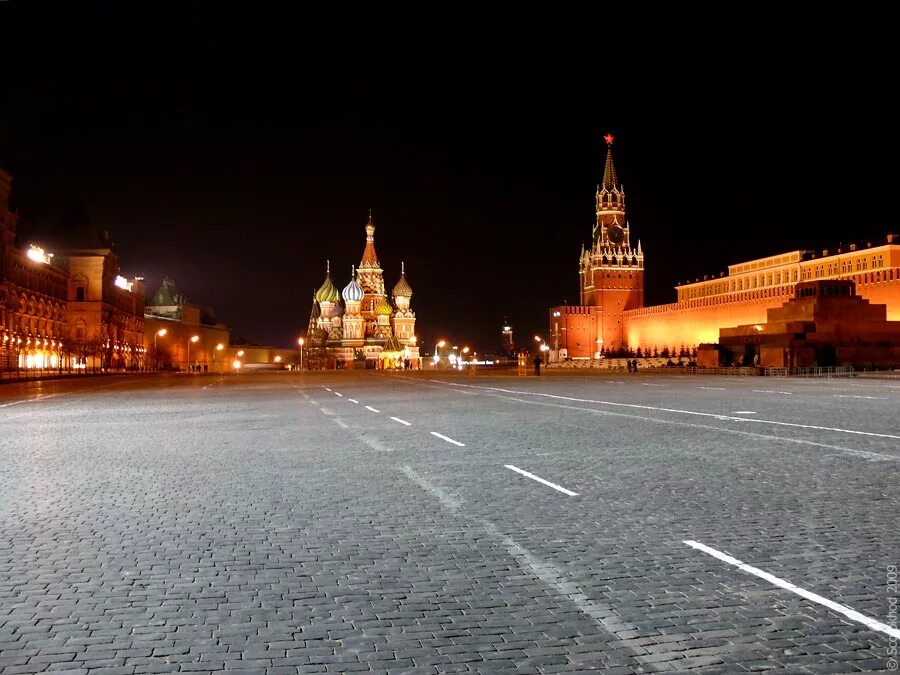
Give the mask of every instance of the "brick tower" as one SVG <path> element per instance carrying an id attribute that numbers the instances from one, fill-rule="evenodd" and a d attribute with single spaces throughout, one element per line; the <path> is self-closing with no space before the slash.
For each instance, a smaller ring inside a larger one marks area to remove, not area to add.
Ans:
<path id="1" fill-rule="evenodd" d="M 595 351 L 614 350 L 626 347 L 623 318 L 623 311 L 644 307 L 643 281 L 644 257 L 640 241 L 633 247 L 631 241 L 630 225 L 626 218 L 624 189 L 618 182 L 612 154 L 613 136 L 606 134 L 607 152 L 602 184 L 596 188 L 596 214 L 591 247 L 582 250 L 579 267 L 580 281 L 580 306 L 598 309 L 595 313 L 598 324 L 596 328 Z"/>

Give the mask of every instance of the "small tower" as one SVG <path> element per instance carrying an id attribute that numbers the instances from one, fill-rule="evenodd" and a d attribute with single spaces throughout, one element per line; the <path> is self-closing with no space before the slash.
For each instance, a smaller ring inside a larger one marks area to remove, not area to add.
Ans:
<path id="1" fill-rule="evenodd" d="M 405 263 L 401 263 L 401 277 L 392 290 L 393 299 L 396 309 L 393 314 L 391 322 L 394 334 L 404 347 L 410 347 L 415 345 L 415 314 L 411 309 L 410 305 L 413 292 L 405 276 Z"/>
<path id="2" fill-rule="evenodd" d="M 379 340 L 386 339 L 392 335 L 391 326 L 391 317 L 394 312 L 394 309 L 385 297 L 381 297 L 378 301 L 374 309 L 375 317 L 375 333 L 374 337 Z"/>
<path id="3" fill-rule="evenodd" d="M 342 291 L 342 296 L 346 305 L 346 310 L 344 316 L 344 340 L 346 346 L 362 347 L 364 338 L 364 320 L 360 312 L 360 307 L 364 294 L 356 279 L 356 270 L 353 266 L 350 281 Z"/>
<path id="4" fill-rule="evenodd" d="M 505 316 L 504 321 L 502 326 L 501 337 L 502 352 L 508 355 L 514 354 L 515 350 L 513 339 L 513 329 Z"/>
<path id="5" fill-rule="evenodd" d="M 367 319 L 374 318 L 374 308 L 380 298 L 386 297 L 382 270 L 375 250 L 374 239 L 375 228 L 371 208 L 369 214 L 369 219 L 365 227 L 366 235 L 366 242 L 362 258 L 359 267 L 358 282 L 364 292 L 365 296 L 362 305 L 362 312 Z"/>
<path id="6" fill-rule="evenodd" d="M 318 329 L 318 320 L 321 314 L 315 292 L 314 290 L 312 299 L 312 303 L 307 331 L 307 335 L 310 340 L 315 336 Z"/>
<path id="7" fill-rule="evenodd" d="M 332 281 L 330 274 L 330 261 L 326 262 L 326 279 L 316 293 L 316 299 L 318 302 L 320 313 L 317 323 L 318 327 L 324 331 L 326 335 L 330 336 L 334 324 L 333 319 L 335 308 L 339 303 L 340 296 Z"/>

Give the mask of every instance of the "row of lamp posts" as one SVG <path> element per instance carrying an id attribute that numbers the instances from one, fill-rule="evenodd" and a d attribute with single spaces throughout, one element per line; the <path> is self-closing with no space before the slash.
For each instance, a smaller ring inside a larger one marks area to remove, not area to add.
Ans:
<path id="1" fill-rule="evenodd" d="M 157 349 L 158 342 L 157 341 L 159 337 L 164 337 L 168 334 L 168 330 L 166 328 L 162 328 L 154 333 L 154 348 L 153 352 L 154 356 L 154 362 L 155 370 L 159 370 L 159 361 Z M 200 335 L 192 335 L 187 342 L 187 366 L 190 367 L 190 349 L 192 344 L 196 344 L 200 339 Z M 216 353 L 213 356 L 215 361 L 217 355 L 224 350 L 224 343 L 218 343 L 215 348 Z M 243 350 L 238 354 L 243 356 Z M 234 366 L 237 368 L 240 366 Z"/>

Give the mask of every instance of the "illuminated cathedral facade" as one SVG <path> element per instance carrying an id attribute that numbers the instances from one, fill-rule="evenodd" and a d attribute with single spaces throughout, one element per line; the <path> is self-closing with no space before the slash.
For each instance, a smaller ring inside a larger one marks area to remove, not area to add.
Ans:
<path id="1" fill-rule="evenodd" d="M 580 294 L 579 306 L 563 305 L 550 308 L 550 360 L 597 359 L 604 355 L 641 350 L 642 354 L 681 348 L 692 350 L 700 345 L 719 342 L 720 329 L 767 323 L 767 310 L 777 308 L 794 298 L 797 284 L 822 279 L 843 279 L 855 282 L 856 292 L 871 303 L 886 305 L 887 321 L 900 321 L 900 237 L 888 234 L 884 243 L 863 242 L 820 251 L 798 250 L 730 265 L 726 274 L 676 286 L 677 302 L 644 307 L 644 254 L 640 240 L 636 241 L 626 215 L 624 188 L 618 182 L 612 151 L 613 137 L 607 134 L 607 153 L 602 182 L 596 191 L 596 216 L 590 248 L 582 247 L 578 265 Z"/>
<path id="2" fill-rule="evenodd" d="M 315 294 L 307 334 L 311 367 L 417 368 L 420 364 L 415 327 L 415 314 L 411 308 L 412 290 L 405 276 L 405 266 L 401 263 L 401 276 L 389 295 L 386 291 L 382 268 L 376 253 L 374 241 L 375 226 L 370 211 L 369 220 L 365 226 L 366 242 L 359 266 L 352 269 L 350 280 L 340 292 L 332 281 L 330 264 L 326 263 L 326 278 Z"/>

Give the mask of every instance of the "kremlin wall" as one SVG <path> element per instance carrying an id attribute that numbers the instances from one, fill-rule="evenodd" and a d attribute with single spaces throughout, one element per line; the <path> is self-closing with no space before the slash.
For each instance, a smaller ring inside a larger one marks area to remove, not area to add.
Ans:
<path id="1" fill-rule="evenodd" d="M 640 348 L 644 354 L 683 346 L 689 349 L 719 341 L 720 330 L 743 325 L 766 323 L 768 310 L 778 308 L 794 298 L 798 283 L 829 279 L 854 281 L 857 294 L 874 305 L 885 305 L 888 321 L 900 321 L 900 235 L 887 235 L 884 241 L 818 251 L 792 251 L 728 266 L 728 274 L 676 287 L 677 302 L 649 307 L 643 306 L 643 277 L 645 258 L 641 242 L 631 246 L 631 227 L 625 216 L 625 192 L 618 182 L 612 155 L 612 136 L 606 136 L 608 147 L 603 179 L 596 192 L 596 218 L 591 249 L 582 249 L 579 266 L 580 304 L 558 306 L 550 308 L 550 360 L 599 359 L 602 355 Z"/>

